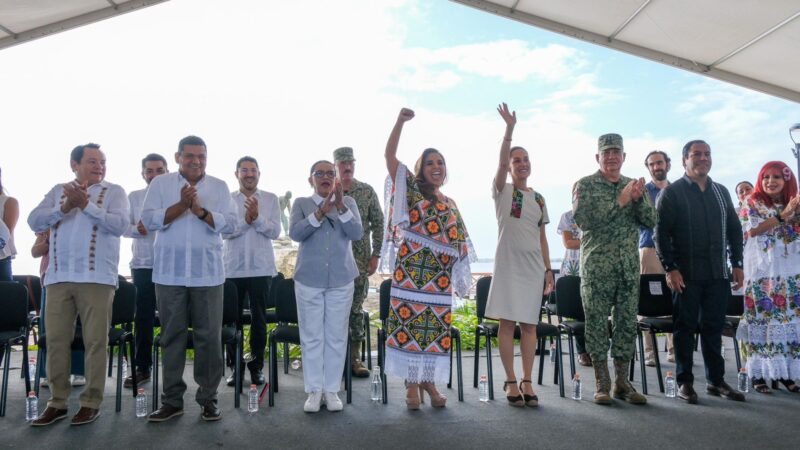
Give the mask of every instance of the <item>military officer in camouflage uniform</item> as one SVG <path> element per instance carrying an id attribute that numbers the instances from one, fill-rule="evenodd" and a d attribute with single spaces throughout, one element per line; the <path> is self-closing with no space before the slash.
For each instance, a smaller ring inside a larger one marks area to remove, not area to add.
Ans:
<path id="1" fill-rule="evenodd" d="M 377 194 L 371 186 L 354 178 L 354 159 L 352 147 L 342 147 L 334 150 L 334 162 L 345 193 L 356 201 L 362 221 L 364 232 L 363 238 L 358 241 L 353 241 L 352 246 L 354 257 L 359 270 L 359 276 L 355 279 L 354 294 L 349 322 L 350 326 L 352 370 L 354 377 L 368 377 L 370 373 L 360 360 L 359 355 L 360 346 L 365 336 L 365 324 L 362 308 L 369 286 L 368 277 L 376 272 L 378 264 L 383 236 L 383 216 Z"/>
<path id="2" fill-rule="evenodd" d="M 597 159 L 599 171 L 578 181 L 575 185 L 573 193 L 574 220 L 583 232 L 580 267 L 582 300 L 585 313 L 585 330 L 586 346 L 592 360 L 596 378 L 595 404 L 611 404 L 611 383 L 607 361 L 609 343 L 608 316 L 613 316 L 613 342 L 610 347 L 615 369 L 614 396 L 636 404 L 645 404 L 647 398 L 635 391 L 627 379 L 628 369 L 635 352 L 636 320 L 638 305 L 640 271 L 638 249 L 639 227 L 652 228 L 656 222 L 656 212 L 648 196 L 644 194 L 644 179 L 635 180 L 621 175 L 620 170 L 625 159 L 622 137 L 617 134 L 606 134 L 599 137 Z"/>

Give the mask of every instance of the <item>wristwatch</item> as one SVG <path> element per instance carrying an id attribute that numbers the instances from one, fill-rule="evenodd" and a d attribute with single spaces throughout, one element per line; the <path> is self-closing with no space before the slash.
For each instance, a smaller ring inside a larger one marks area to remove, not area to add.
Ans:
<path id="1" fill-rule="evenodd" d="M 202 215 L 198 216 L 199 219 L 204 221 L 209 214 L 209 211 L 206 209 L 204 208 L 202 209 L 203 213 Z"/>

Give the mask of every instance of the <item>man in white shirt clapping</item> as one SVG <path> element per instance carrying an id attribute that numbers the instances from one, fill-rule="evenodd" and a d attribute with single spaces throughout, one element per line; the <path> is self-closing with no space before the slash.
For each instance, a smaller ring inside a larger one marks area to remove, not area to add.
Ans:
<path id="1" fill-rule="evenodd" d="M 246 156 L 238 160 L 235 174 L 239 183 L 239 190 L 230 194 L 237 207 L 237 220 L 234 233 L 223 234 L 226 277 L 237 285 L 240 312 L 242 310 L 245 298 L 249 296 L 252 321 L 250 331 L 250 351 L 253 358 L 248 364 L 252 384 L 261 385 L 265 383 L 263 371 L 266 342 L 266 302 L 271 278 L 277 274 L 272 240 L 279 237 L 281 229 L 279 202 L 275 194 L 258 189 L 260 171 L 256 159 Z M 227 381 L 228 386 L 235 386 L 233 371 Z M 235 355 L 232 348 L 227 354 Z M 244 378 L 244 369 L 239 372 Z"/>
<path id="2" fill-rule="evenodd" d="M 47 368 L 51 393 L 47 408 L 31 425 L 46 426 L 66 417 L 70 392 L 70 358 L 76 318 L 80 317 L 82 325 L 82 337 L 85 348 L 86 386 L 80 397 L 81 408 L 71 421 L 72 426 L 90 423 L 97 419 L 105 385 L 106 352 L 113 300 L 118 281 L 118 270 L 120 239 L 128 224 L 129 204 L 124 190 L 119 186 L 105 181 L 106 159 L 98 144 L 89 144 L 74 147 L 70 156 L 70 164 L 76 180 L 52 188 L 28 217 L 28 225 L 37 233 L 50 231 L 49 258 L 50 262 L 46 273 L 47 301 L 45 320 L 47 331 Z"/>
<path id="3" fill-rule="evenodd" d="M 156 234 L 148 232 L 141 220 L 142 208 L 147 188 L 130 192 L 128 199 L 131 205 L 129 227 L 124 236 L 132 239 L 132 258 L 130 265 L 133 282 L 136 288 L 135 343 L 135 366 L 137 383 L 143 383 L 150 380 L 152 363 L 153 331 L 155 319 L 156 305 L 155 287 L 152 281 L 153 255 L 153 246 Z M 142 177 L 146 182 L 148 186 L 155 177 L 169 172 L 166 159 L 158 154 L 150 153 L 142 161 Z M 125 388 L 133 387 L 133 373 L 124 380 Z"/>
<path id="4" fill-rule="evenodd" d="M 205 173 L 207 153 L 205 142 L 197 136 L 187 136 L 180 141 L 175 158 L 180 171 L 156 177 L 151 183 L 145 198 L 142 213 L 142 221 L 148 232 L 157 232 L 154 247 L 153 276 L 161 324 L 161 344 L 163 348 L 163 391 L 160 408 L 149 415 L 148 421 L 161 422 L 183 414 L 183 395 L 187 388 L 183 380 L 186 352 L 186 341 L 190 315 L 195 349 L 194 376 L 198 386 L 195 398 L 202 408 L 201 419 L 208 421 L 220 420 L 222 414 L 217 406 L 217 388 L 222 377 L 223 364 L 221 334 L 225 274 L 222 257 L 222 233 L 234 232 L 236 221 L 236 210 L 226 183 Z"/>

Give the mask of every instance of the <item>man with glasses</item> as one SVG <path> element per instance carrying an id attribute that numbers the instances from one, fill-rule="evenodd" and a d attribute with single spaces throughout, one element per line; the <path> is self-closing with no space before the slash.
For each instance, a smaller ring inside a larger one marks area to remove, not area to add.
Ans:
<path id="1" fill-rule="evenodd" d="M 225 274 L 222 256 L 222 233 L 234 232 L 237 219 L 236 209 L 225 182 L 205 174 L 207 151 L 205 142 L 197 136 L 187 136 L 180 141 L 175 156 L 180 171 L 156 177 L 151 183 L 145 198 L 142 213 L 142 221 L 148 232 L 158 232 L 154 247 L 153 275 L 161 324 L 161 344 L 163 348 L 163 383 L 162 406 L 147 417 L 150 422 L 161 422 L 183 414 L 183 395 L 188 387 L 183 380 L 188 326 L 191 321 L 195 354 L 194 365 L 194 377 L 198 387 L 195 399 L 202 408 L 201 418 L 206 421 L 221 420 L 221 413 L 217 405 L 217 388 L 222 377 L 223 364 L 221 336 Z"/>

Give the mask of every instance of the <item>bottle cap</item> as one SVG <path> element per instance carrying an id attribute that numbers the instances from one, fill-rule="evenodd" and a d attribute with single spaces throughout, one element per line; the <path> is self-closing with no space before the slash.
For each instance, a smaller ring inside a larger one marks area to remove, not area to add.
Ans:
<path id="1" fill-rule="evenodd" d="M 256 389 L 257 385 L 255 384 L 251 384 L 250 387 L 250 389 Z"/>
<path id="2" fill-rule="evenodd" d="M 34 396 L 36 395 L 35 392 L 36 391 L 30 391 L 28 394 L 28 396 Z"/>
<path id="3" fill-rule="evenodd" d="M 137 389 L 138 394 L 144 394 L 145 391 L 144 388 L 141 387 Z"/>
<path id="4" fill-rule="evenodd" d="M 578 373 L 577 372 L 574 376 L 574 380 L 580 380 L 580 374 Z"/>
<path id="5" fill-rule="evenodd" d="M 666 375 L 666 376 L 670 377 L 673 376 L 673 372 L 672 371 L 668 371 Z"/>
<path id="6" fill-rule="evenodd" d="M 747 369 L 744 367 L 743 366 L 740 370 L 740 373 L 747 373 Z"/>

